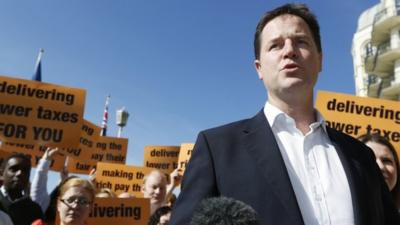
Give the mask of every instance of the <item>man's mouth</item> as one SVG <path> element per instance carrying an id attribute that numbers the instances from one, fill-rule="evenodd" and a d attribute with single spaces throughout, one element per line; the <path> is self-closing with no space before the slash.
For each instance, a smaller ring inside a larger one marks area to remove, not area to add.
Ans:
<path id="1" fill-rule="evenodd" d="M 290 64 L 285 64 L 283 68 L 283 69 L 292 70 L 290 69 L 295 69 L 299 68 L 299 65 L 295 63 L 288 63 Z"/>

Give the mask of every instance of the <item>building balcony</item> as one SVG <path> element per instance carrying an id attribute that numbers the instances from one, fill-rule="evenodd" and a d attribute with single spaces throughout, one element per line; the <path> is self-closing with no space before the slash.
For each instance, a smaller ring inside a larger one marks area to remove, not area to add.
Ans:
<path id="1" fill-rule="evenodd" d="M 390 86 L 387 87 L 382 89 L 380 96 L 380 98 L 391 100 L 397 100 L 399 99 L 400 91 L 400 83 L 398 82 L 392 82 Z"/>
<path id="2" fill-rule="evenodd" d="M 373 74 L 377 75 L 381 77 L 387 77 L 388 75 L 393 73 L 394 61 L 400 58 L 400 48 L 391 48 L 389 40 L 378 46 L 379 47 L 372 50 L 367 52 L 368 53 L 364 56 L 365 70 L 366 74 Z"/>
<path id="3" fill-rule="evenodd" d="M 373 25 L 371 36 L 371 43 L 376 46 L 388 39 L 390 38 L 390 30 L 400 24 L 400 10 L 399 6 L 391 6 L 393 7 L 389 7 L 385 8 L 377 13 L 374 18 L 372 27 Z"/>
<path id="4" fill-rule="evenodd" d="M 366 81 L 367 91 L 367 95 L 370 97 L 375 97 L 375 98 L 379 97 L 379 96 L 381 89 L 382 79 L 379 77 L 375 75 L 368 75 L 368 77 Z"/>

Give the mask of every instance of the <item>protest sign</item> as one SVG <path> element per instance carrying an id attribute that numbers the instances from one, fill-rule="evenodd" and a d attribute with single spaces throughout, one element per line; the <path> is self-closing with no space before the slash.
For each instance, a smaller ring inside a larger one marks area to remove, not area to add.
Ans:
<path id="1" fill-rule="evenodd" d="M 0 76 L 0 140 L 4 142 L 33 144 L 62 147 L 74 146 L 78 145 L 80 136 L 80 130 L 83 120 L 84 104 L 86 95 L 85 90 L 28 80 Z"/>
<path id="2" fill-rule="evenodd" d="M 107 225 L 111 224 L 118 225 L 147 225 L 150 215 L 150 203 L 149 199 L 141 198 L 95 198 L 91 212 L 87 221 L 87 225 Z"/>
<path id="3" fill-rule="evenodd" d="M 354 137 L 358 137 L 367 133 L 377 133 L 390 140 L 400 154 L 400 134 L 399 130 L 400 120 L 400 103 L 396 101 L 364 97 L 360 97 L 349 95 L 322 91 L 318 91 L 316 102 L 316 107 L 326 119 L 328 126 L 348 134 Z"/>
<path id="4" fill-rule="evenodd" d="M 27 144 L 19 144 L 15 143 L 3 142 L 0 146 L 0 150 L 10 153 L 10 154 L 15 153 L 20 153 L 24 154 L 30 158 L 32 167 L 36 167 L 43 155 L 47 147 L 43 146 L 40 147 L 38 146 Z M 55 154 L 52 159 L 50 165 L 50 169 L 54 171 L 60 171 L 63 169 L 66 157 L 63 155 L 59 154 Z"/>
<path id="5" fill-rule="evenodd" d="M 94 141 L 93 139 L 91 147 L 85 146 L 81 144 L 79 148 L 73 149 L 68 149 L 67 151 L 73 150 L 70 152 L 75 157 L 71 157 L 68 161 L 67 166 L 68 170 L 72 173 L 87 174 L 95 167 L 97 162 L 107 162 L 112 163 L 125 164 L 128 144 L 128 139 L 124 138 L 119 138 L 104 136 L 98 136 Z"/>
<path id="6" fill-rule="evenodd" d="M 11 155 L 12 154 L 11 152 L 7 152 L 0 149 L 0 165 L 3 165 L 5 159 Z M 2 174 L 1 172 L 0 174 Z"/>
<path id="7" fill-rule="evenodd" d="M 178 167 L 178 159 L 180 148 L 179 146 L 145 146 L 144 151 L 144 166 L 150 168 L 157 169 L 167 174 L 169 174 L 175 169 Z"/>
<path id="8" fill-rule="evenodd" d="M 132 194 L 136 197 L 143 197 L 142 191 L 143 180 L 145 175 L 152 171 L 152 169 L 144 167 L 129 166 L 125 165 L 99 162 L 97 163 L 96 178 L 96 189 L 104 188 L 108 188 L 115 192 L 118 196 L 120 193 L 127 192 Z"/>
<path id="9" fill-rule="evenodd" d="M 64 155 L 72 157 L 82 159 L 78 162 L 87 162 L 92 161 L 91 165 L 95 166 L 97 160 L 91 160 L 91 156 L 90 154 L 94 151 L 91 149 L 96 149 L 97 140 L 100 136 L 100 132 L 101 128 L 86 120 L 84 120 L 81 127 L 79 143 L 78 147 L 72 148 L 60 148 L 60 152 Z M 35 159 L 36 163 L 31 163 L 34 167 L 43 154 L 47 147 L 42 145 L 24 144 L 14 143 L 8 142 L 4 142 L 2 146 L 1 146 L 3 150 L 13 152 L 18 152 L 30 155 Z M 55 165 L 52 161 L 50 169 L 53 170 L 60 171 L 63 166 L 65 161 L 65 157 L 56 156 L 54 159 L 55 161 Z M 90 170 L 88 171 L 78 172 L 70 165 L 71 172 L 88 174 Z M 102 149 L 103 144 L 99 144 L 99 148 Z M 84 166 L 78 166 L 78 168 L 82 168 Z M 72 159 L 73 163 L 75 161 Z"/>
<path id="10" fill-rule="evenodd" d="M 192 143 L 184 143 L 182 144 L 181 144 L 179 157 L 178 162 L 178 168 L 182 169 L 181 170 L 182 175 L 183 174 L 190 159 L 194 146 L 194 144 Z"/>

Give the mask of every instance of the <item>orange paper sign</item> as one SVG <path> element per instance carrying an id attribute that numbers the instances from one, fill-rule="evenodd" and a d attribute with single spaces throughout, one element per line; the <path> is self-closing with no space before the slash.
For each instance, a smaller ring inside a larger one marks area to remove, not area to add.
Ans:
<path id="1" fill-rule="evenodd" d="M 83 118 L 85 95 L 85 90 L 61 86 L 40 82 L 0 76 L 0 140 L 15 143 L 37 144 L 41 145 L 62 147 L 78 145 L 80 136 L 80 129 L 82 124 Z"/>
<path id="2" fill-rule="evenodd" d="M 147 225 L 150 215 L 150 204 L 149 199 L 139 198 L 96 198 L 94 202 L 93 207 L 86 224 L 89 225 L 108 225 L 112 224 L 117 225 Z"/>
<path id="3" fill-rule="evenodd" d="M 144 176 L 149 173 L 153 169 L 142 167 L 130 166 L 118 164 L 106 163 L 101 163 L 101 162 L 97 164 L 96 176 L 97 188 L 108 188 L 115 192 L 118 196 L 120 193 L 127 192 L 132 194 L 136 197 L 143 197 L 142 191 L 141 193 Z"/>
<path id="4" fill-rule="evenodd" d="M 317 97 L 316 106 L 327 121 L 327 123 L 330 127 L 348 134 L 354 137 L 358 137 L 367 133 L 377 133 L 389 139 L 396 148 L 399 154 L 400 146 L 400 103 L 396 101 L 385 100 L 381 99 L 362 97 L 358 97 L 350 95 L 319 91 Z"/>
<path id="5" fill-rule="evenodd" d="M 157 169 L 167 174 L 169 174 L 175 169 L 178 167 L 178 159 L 180 148 L 179 146 L 145 146 L 144 153 L 144 166 L 150 168 Z"/>
<path id="6" fill-rule="evenodd" d="M 0 149 L 11 154 L 14 153 L 20 153 L 24 154 L 30 158 L 32 167 L 36 167 L 43 155 L 46 149 L 46 147 L 39 148 L 39 147 L 33 145 L 25 144 L 6 143 L 2 143 L 1 147 Z M 62 155 L 58 154 L 56 154 L 51 161 L 50 165 L 50 169 L 54 171 L 60 171 L 63 169 L 66 157 Z"/>
<path id="7" fill-rule="evenodd" d="M 190 159 L 194 145 L 193 143 L 183 143 L 182 145 L 181 143 L 179 158 L 178 162 L 179 166 L 178 166 L 182 171 L 183 174 L 185 170 L 188 162 Z"/>

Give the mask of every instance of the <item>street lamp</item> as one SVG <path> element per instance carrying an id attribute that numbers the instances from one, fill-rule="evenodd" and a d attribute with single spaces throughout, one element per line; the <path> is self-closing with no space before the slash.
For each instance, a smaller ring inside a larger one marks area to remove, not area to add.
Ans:
<path id="1" fill-rule="evenodd" d="M 119 127 L 117 137 L 121 137 L 121 135 L 123 127 L 127 124 L 127 119 L 128 121 L 129 114 L 125 109 L 125 107 L 120 108 L 122 109 L 117 110 L 116 115 L 116 123 Z"/>

